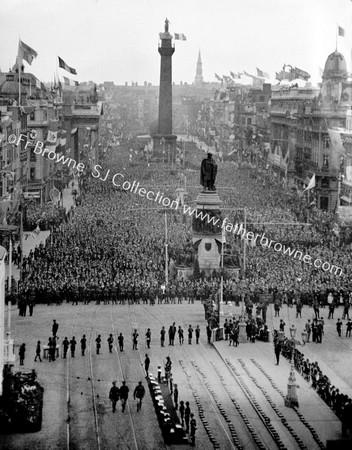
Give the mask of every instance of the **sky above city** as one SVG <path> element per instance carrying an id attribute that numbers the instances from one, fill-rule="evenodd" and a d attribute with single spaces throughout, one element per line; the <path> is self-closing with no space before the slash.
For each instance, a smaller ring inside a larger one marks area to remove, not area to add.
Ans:
<path id="1" fill-rule="evenodd" d="M 187 41 L 175 41 L 175 52 L 173 56 L 173 82 L 194 82 L 198 52 L 201 51 L 204 81 L 216 81 L 214 74 L 229 76 L 229 72 L 248 72 L 256 76 L 256 67 L 274 76 L 286 63 L 311 73 L 313 83 L 321 80 L 319 68 L 323 69 L 328 55 L 335 50 L 337 24 L 345 30 L 345 37 L 338 37 L 338 49 L 346 58 L 347 66 L 351 71 L 352 21 L 352 0 L 134 0 L 0 0 L 1 21 L 0 32 L 0 69 L 7 72 L 16 60 L 19 38 L 38 52 L 38 56 L 30 66 L 25 62 L 25 72 L 31 72 L 42 81 L 52 81 L 54 77 L 71 76 L 58 67 L 57 56 L 61 57 L 67 64 L 77 70 L 77 76 L 70 77 L 80 82 L 92 80 L 96 82 L 114 81 L 116 85 L 133 82 L 159 84 L 160 56 L 158 52 L 159 32 L 163 31 L 166 16 L 170 22 L 169 32 L 185 34 Z"/>

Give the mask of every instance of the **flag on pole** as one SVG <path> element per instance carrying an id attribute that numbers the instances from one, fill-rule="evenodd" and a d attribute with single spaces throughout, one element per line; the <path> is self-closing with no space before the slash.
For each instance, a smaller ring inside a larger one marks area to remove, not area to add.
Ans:
<path id="1" fill-rule="evenodd" d="M 309 182 L 308 186 L 305 188 L 303 192 L 307 190 L 313 189 L 314 188 L 316 184 L 315 177 L 315 173 L 314 173 L 310 181 Z"/>
<path id="2" fill-rule="evenodd" d="M 17 60 L 18 64 L 22 64 L 23 58 L 30 66 L 33 60 L 33 59 L 37 57 L 38 53 L 33 49 L 29 46 L 20 40 L 19 41 L 18 53 Z"/>
<path id="3" fill-rule="evenodd" d="M 254 76 L 245 71 L 243 71 L 243 73 L 245 76 L 253 78 Z"/>
<path id="4" fill-rule="evenodd" d="M 338 36 L 344 37 L 345 36 L 345 32 L 344 28 L 343 28 L 339 26 L 338 27 Z"/>
<path id="5" fill-rule="evenodd" d="M 184 40 L 184 41 L 186 40 L 186 36 L 182 33 L 175 33 L 174 35 L 174 39 L 177 40 Z"/>
<path id="6" fill-rule="evenodd" d="M 270 78 L 270 76 L 267 72 L 263 72 L 263 71 L 257 68 L 256 67 L 257 72 L 257 76 L 261 78 Z"/>
<path id="7" fill-rule="evenodd" d="M 223 80 L 220 76 L 215 73 L 215 77 L 218 81 L 223 82 Z"/>
<path id="8" fill-rule="evenodd" d="M 76 69 L 73 68 L 69 66 L 59 57 L 58 56 L 59 62 L 59 67 L 62 68 L 67 71 L 74 75 L 77 75 Z"/>
<path id="9" fill-rule="evenodd" d="M 78 86 L 79 84 L 79 82 L 71 79 L 67 77 L 63 76 L 64 84 L 67 86 Z"/>

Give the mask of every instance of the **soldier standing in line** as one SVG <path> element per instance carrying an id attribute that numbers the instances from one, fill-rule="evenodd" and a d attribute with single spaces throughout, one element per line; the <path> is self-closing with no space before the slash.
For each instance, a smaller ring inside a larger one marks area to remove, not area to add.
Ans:
<path id="1" fill-rule="evenodd" d="M 209 324 L 208 323 L 206 328 L 208 343 L 211 344 L 212 329 L 211 328 Z"/>
<path id="2" fill-rule="evenodd" d="M 165 339 L 165 335 L 166 333 L 165 328 L 163 325 L 161 332 L 160 330 L 160 335 L 161 347 L 164 347 Z"/>
<path id="3" fill-rule="evenodd" d="M 108 339 L 107 340 L 110 354 L 111 352 L 112 354 L 113 344 L 113 340 L 114 342 L 113 336 L 114 335 L 110 334 Z"/>
<path id="4" fill-rule="evenodd" d="M 275 351 L 276 361 L 276 365 L 279 365 L 279 361 L 282 348 L 281 342 L 278 339 L 276 343 L 274 343 Z"/>
<path id="5" fill-rule="evenodd" d="M 81 352 L 82 356 L 85 356 L 86 344 L 86 338 L 85 333 L 80 341 L 81 345 Z"/>
<path id="6" fill-rule="evenodd" d="M 185 413 L 185 419 L 186 429 L 186 433 L 190 432 L 189 431 L 189 427 L 190 417 L 191 412 L 189 402 L 186 402 Z"/>
<path id="7" fill-rule="evenodd" d="M 19 353 L 20 365 L 24 365 L 24 363 L 26 348 L 25 343 L 24 343 L 20 346 Z"/>
<path id="8" fill-rule="evenodd" d="M 181 420 L 181 425 L 183 428 L 184 424 L 184 420 L 185 410 L 184 401 L 180 401 L 180 405 L 179 409 Z"/>
<path id="9" fill-rule="evenodd" d="M 177 384 L 174 384 L 174 390 L 173 395 L 175 408 L 177 411 L 178 407 L 178 388 Z"/>
<path id="10" fill-rule="evenodd" d="M 138 339 L 139 335 L 137 331 L 137 329 L 135 329 L 132 335 L 133 349 L 134 350 L 138 350 Z"/>
<path id="11" fill-rule="evenodd" d="M 305 329 L 307 333 L 307 343 L 310 342 L 311 329 L 311 325 L 310 320 L 309 318 L 307 322 L 305 325 Z"/>
<path id="12" fill-rule="evenodd" d="M 343 324 L 340 318 L 338 318 L 338 320 L 336 324 L 336 329 L 338 333 L 338 336 L 341 337 L 342 330 L 342 326 Z"/>
<path id="13" fill-rule="evenodd" d="M 67 337 L 65 337 L 63 341 L 63 358 L 66 359 L 67 357 L 67 353 L 70 343 L 71 342 L 69 342 Z"/>
<path id="14" fill-rule="evenodd" d="M 36 363 L 37 359 L 38 357 L 39 359 L 39 361 L 42 362 L 41 355 L 41 341 L 37 341 L 36 350 L 36 355 L 34 360 Z"/>
<path id="15" fill-rule="evenodd" d="M 119 348 L 120 352 L 123 352 L 124 344 L 124 338 L 121 332 L 120 335 L 118 337 Z"/>
<path id="16" fill-rule="evenodd" d="M 197 325 L 195 331 L 196 340 L 196 344 L 199 344 L 200 330 L 199 325 Z"/>
<path id="17" fill-rule="evenodd" d="M 144 366 L 147 377 L 148 376 L 150 363 L 150 359 L 147 353 L 145 356 Z"/>
<path id="18" fill-rule="evenodd" d="M 74 358 L 75 356 L 75 350 L 77 342 L 75 338 L 75 337 L 74 335 L 70 341 L 70 343 L 71 357 Z"/>
<path id="19" fill-rule="evenodd" d="M 150 328 L 148 328 L 145 337 L 146 335 L 146 340 L 147 348 L 150 349 L 151 337 L 151 333 Z"/>
<path id="20" fill-rule="evenodd" d="M 52 328 L 52 333 L 54 337 L 56 337 L 59 326 L 59 325 L 54 318 Z"/>
<path id="21" fill-rule="evenodd" d="M 193 330 L 193 329 L 191 325 L 189 325 L 188 332 L 188 344 L 190 345 L 192 344 Z"/>
<path id="22" fill-rule="evenodd" d="M 101 342 L 101 337 L 100 333 L 96 339 L 95 338 L 96 346 L 96 354 L 100 354 Z"/>
<path id="23" fill-rule="evenodd" d="M 184 332 L 181 326 L 180 325 L 178 329 L 179 341 L 179 342 L 181 346 L 184 342 Z"/>
<path id="24" fill-rule="evenodd" d="M 165 377 L 168 381 L 169 375 L 170 377 L 172 367 L 172 363 L 170 358 L 171 357 L 167 356 L 167 360 L 164 368 L 165 372 Z"/>
<path id="25" fill-rule="evenodd" d="M 196 425 L 196 421 L 194 417 L 194 414 L 191 414 L 190 417 L 191 418 L 190 423 L 190 430 L 191 446 L 195 446 L 195 433 L 197 428 Z"/>

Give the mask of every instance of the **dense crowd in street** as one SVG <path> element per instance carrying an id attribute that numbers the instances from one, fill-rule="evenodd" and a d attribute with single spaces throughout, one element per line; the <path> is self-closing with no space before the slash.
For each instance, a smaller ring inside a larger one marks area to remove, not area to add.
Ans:
<path id="1" fill-rule="evenodd" d="M 220 277 L 215 274 L 206 278 L 203 274 L 188 280 L 177 280 L 175 265 L 183 263 L 190 266 L 194 265 L 191 218 L 179 211 L 169 211 L 167 215 L 169 282 L 165 287 L 165 231 L 164 210 L 155 202 L 115 187 L 109 177 L 105 181 L 88 176 L 81 184 L 80 203 L 70 218 L 54 228 L 53 238 L 23 259 L 21 280 L 19 284 L 18 300 L 27 304 L 44 303 L 55 304 L 63 301 L 108 303 L 143 302 L 152 304 L 190 302 L 195 300 L 216 299 L 219 289 Z M 243 271 L 243 240 L 229 232 L 224 249 L 225 262 L 241 266 L 239 280 L 225 279 L 224 300 L 239 302 L 243 294 L 247 302 L 258 303 L 261 293 L 271 293 L 282 301 L 326 305 L 328 294 L 332 293 L 335 304 L 351 303 L 351 287 L 348 275 L 351 266 L 349 245 L 338 245 L 333 229 L 334 217 L 325 211 L 311 210 L 309 226 L 298 222 L 304 220 L 304 202 L 295 192 L 283 190 L 281 186 L 267 186 L 265 176 L 229 165 L 219 167 L 218 180 L 218 192 L 224 203 L 224 213 L 232 223 L 243 223 L 244 216 L 242 208 L 246 208 L 246 230 L 266 234 L 269 238 L 298 250 L 342 268 L 341 276 L 309 266 L 299 260 L 259 245 L 246 247 L 246 272 Z M 126 179 L 139 181 L 141 185 L 163 192 L 164 197 L 174 198 L 181 179 L 180 172 L 163 167 L 146 167 L 145 162 L 130 164 L 123 157 L 110 154 L 102 165 L 110 169 L 111 174 L 123 172 Z M 200 191 L 198 171 L 186 170 L 187 190 L 186 203 L 190 205 Z M 196 155 L 194 165 L 201 156 Z"/>

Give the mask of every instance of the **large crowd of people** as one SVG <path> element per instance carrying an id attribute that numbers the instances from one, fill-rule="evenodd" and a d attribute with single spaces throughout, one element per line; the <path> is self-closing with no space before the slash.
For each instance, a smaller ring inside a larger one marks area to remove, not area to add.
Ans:
<path id="1" fill-rule="evenodd" d="M 23 259 L 18 295 L 20 301 L 26 303 L 59 303 L 63 301 L 128 302 L 146 302 L 151 303 L 192 301 L 196 299 L 216 298 L 219 291 L 220 277 L 214 273 L 207 277 L 202 273 L 188 280 L 178 280 L 175 265 L 193 266 L 195 258 L 192 241 L 192 219 L 181 211 L 168 210 L 167 219 L 169 281 L 165 287 L 165 230 L 164 209 L 157 203 L 114 186 L 110 176 L 105 180 L 88 175 L 81 181 L 80 202 L 69 219 L 54 227 L 53 237 Z M 243 240 L 231 233 L 227 233 L 224 249 L 225 262 L 240 267 L 240 277 L 232 280 L 225 276 L 224 299 L 238 301 L 244 295 L 247 300 L 257 304 L 260 294 L 270 293 L 311 304 L 318 302 L 325 305 L 330 291 L 336 301 L 351 302 L 351 284 L 348 276 L 351 266 L 350 245 L 338 245 L 334 231 L 334 216 L 330 213 L 313 209 L 310 214 L 310 226 L 303 223 L 305 212 L 304 201 L 295 192 L 267 183 L 266 177 L 252 170 L 242 169 L 237 165 L 219 165 L 217 187 L 224 209 L 223 214 L 233 223 L 244 223 L 243 207 L 246 209 L 246 230 L 264 234 L 272 240 L 288 245 L 306 254 L 342 268 L 341 276 L 310 266 L 299 259 L 275 251 L 259 244 L 246 246 L 246 271 L 242 270 L 244 263 Z M 127 154 L 114 154 L 111 149 L 101 164 L 112 173 L 123 173 L 126 180 L 137 180 L 143 187 L 162 191 L 164 196 L 175 200 L 177 187 L 186 179 L 186 203 L 192 205 L 200 189 L 198 171 L 171 169 L 162 164 L 130 163 Z M 190 164 L 193 168 L 202 157 L 196 151 Z"/>

